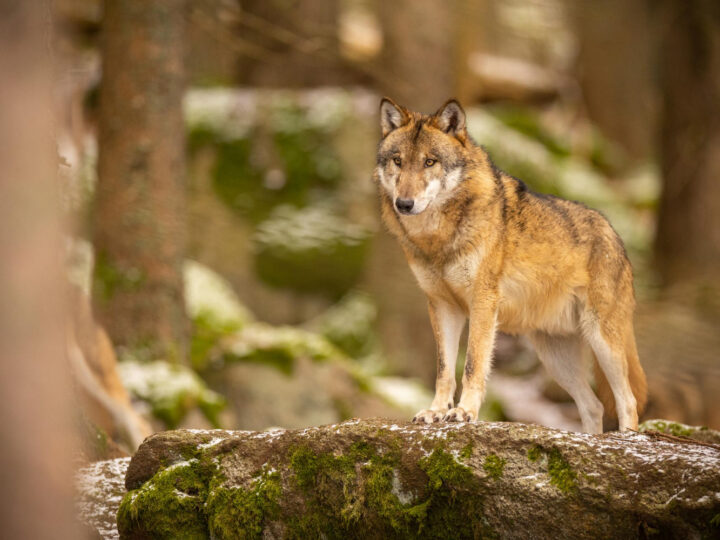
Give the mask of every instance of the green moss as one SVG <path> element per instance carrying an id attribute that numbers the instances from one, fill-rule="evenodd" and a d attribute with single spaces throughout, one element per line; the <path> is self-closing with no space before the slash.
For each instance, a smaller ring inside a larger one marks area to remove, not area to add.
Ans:
<path id="1" fill-rule="evenodd" d="M 465 485 L 472 481 L 472 474 L 469 468 L 457 462 L 452 455 L 441 449 L 436 449 L 428 456 L 422 459 L 419 464 L 421 469 L 425 471 L 429 479 L 429 486 L 434 489 L 438 489 L 446 485 Z"/>
<path id="2" fill-rule="evenodd" d="M 473 445 L 472 443 L 468 443 L 460 452 L 459 456 L 464 460 L 465 460 L 469 459 L 472 455 Z"/>
<path id="3" fill-rule="evenodd" d="M 359 441 L 340 452 L 317 452 L 305 445 L 290 449 L 288 457 L 292 474 L 284 479 L 274 470 L 260 471 L 248 487 L 227 487 L 218 467 L 197 448 L 192 445 L 180 452 L 188 461 L 163 469 L 141 487 L 128 493 L 122 502 L 118 518 L 121 534 L 162 538 L 262 538 L 272 521 L 282 521 L 286 538 L 421 538 L 484 538 L 494 536 L 482 513 L 482 486 L 471 470 L 443 448 L 436 448 L 413 465 L 401 462 L 406 458 L 398 444 L 376 447 L 364 441 Z M 291 507 L 283 506 L 283 500 L 295 501 Z M 411 476 L 403 478 L 400 471 Z"/>
<path id="4" fill-rule="evenodd" d="M 433 538 L 485 538 L 494 536 L 491 529 L 482 514 L 483 502 L 478 482 L 468 467 L 457 462 L 453 456 L 441 448 L 436 448 L 430 455 L 420 460 L 419 466 L 428 476 L 428 493 L 426 518 L 418 532 L 418 536 Z"/>
<path id="5" fill-rule="evenodd" d="M 249 489 L 237 488 L 222 488 L 212 489 L 207 501 L 206 510 L 209 517 L 208 523 L 211 537 L 221 539 L 244 538 L 262 538 L 262 533 L 267 522 L 278 518 L 280 511 L 279 501 L 282 491 L 280 476 L 278 472 L 264 472 L 253 484 Z"/>
<path id="6" fill-rule="evenodd" d="M 560 451 L 555 447 L 548 450 L 539 446 L 535 445 L 528 450 L 528 459 L 533 462 L 537 462 L 545 455 L 547 458 L 547 463 L 548 473 L 550 477 L 550 483 L 564 493 L 569 494 L 577 489 L 577 473 L 573 471 L 566 459 L 562 455 Z"/>
<path id="7" fill-rule="evenodd" d="M 542 448 L 536 445 L 528 449 L 527 455 L 529 460 L 533 462 L 535 462 L 539 460 L 542 456 Z"/>
<path id="8" fill-rule="evenodd" d="M 292 522 L 289 537 L 300 538 L 324 536 L 328 538 L 363 538 L 363 531 L 374 531 L 382 538 L 480 538 L 488 535 L 489 529 L 482 519 L 476 518 L 482 509 L 482 499 L 477 493 L 477 482 L 469 468 L 461 464 L 449 453 L 442 449 L 436 449 L 417 463 L 427 476 L 427 484 L 418 492 L 404 490 L 398 473 L 401 456 L 400 449 L 387 450 L 382 453 L 364 443 L 356 443 L 344 455 L 316 454 L 307 447 L 296 448 L 290 459 L 298 487 L 307 494 L 305 513 Z M 328 506 L 336 509 L 328 512 Z"/>
<path id="9" fill-rule="evenodd" d="M 198 539 L 207 537 L 207 522 L 204 506 L 208 491 L 208 484 L 215 470 L 215 466 L 209 461 L 195 459 L 171 466 L 159 472 L 141 487 L 126 494 L 120 505 L 117 521 L 121 536 L 133 533 L 161 539 Z"/>
<path id="10" fill-rule="evenodd" d="M 702 428 L 697 428 L 676 422 L 661 420 L 650 420 L 643 423 L 638 427 L 640 432 L 653 430 L 679 437 L 690 437 L 696 431 L 704 429 Z"/>
<path id="11" fill-rule="evenodd" d="M 295 484 L 305 495 L 306 507 L 300 516 L 296 516 L 290 519 L 290 538 L 303 538 L 325 536 L 332 538 L 342 538 L 340 531 L 347 533 L 355 515 L 353 509 L 355 498 L 349 495 L 357 491 L 357 472 L 355 468 L 356 460 L 366 461 L 372 452 L 365 442 L 353 444 L 347 454 L 336 455 L 329 453 L 316 454 L 310 448 L 302 446 L 294 450 L 290 456 L 290 463 L 295 475 Z M 334 510 L 327 511 L 328 506 Z"/>
<path id="12" fill-rule="evenodd" d="M 557 448 L 552 448 L 548 453 L 548 470 L 551 480 L 551 484 L 555 486 L 564 493 L 569 493 L 577 489 L 577 475 L 573 470 Z"/>
<path id="13" fill-rule="evenodd" d="M 260 471 L 248 488 L 233 488 L 224 486 L 225 479 L 213 461 L 193 446 L 183 449 L 181 453 L 188 461 L 172 465 L 160 471 L 141 487 L 128 493 L 121 503 L 118 515 L 118 526 L 121 534 L 145 535 L 154 538 L 173 538 L 190 539 L 211 537 L 220 539 L 237 538 L 261 538 L 263 530 L 268 521 L 278 518 L 280 511 L 279 501 L 282 491 L 280 475 L 274 471 Z"/>
<path id="14" fill-rule="evenodd" d="M 494 454 L 489 454 L 485 459 L 483 464 L 483 468 L 488 474 L 490 476 L 495 479 L 499 479 L 503 474 L 504 468 L 506 464 L 506 460 Z"/>

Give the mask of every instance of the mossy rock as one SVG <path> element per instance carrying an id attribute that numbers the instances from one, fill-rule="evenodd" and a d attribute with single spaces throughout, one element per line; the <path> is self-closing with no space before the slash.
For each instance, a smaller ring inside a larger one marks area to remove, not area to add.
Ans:
<path id="1" fill-rule="evenodd" d="M 198 407 L 213 425 L 219 425 L 218 415 L 225 405 L 225 399 L 220 395 L 210 390 L 204 382 L 194 371 L 187 367 L 162 361 L 144 362 L 126 360 L 117 365 L 124 386 L 133 397 L 148 404 L 154 416 L 162 421 L 170 428 L 176 427 L 191 409 Z"/>
<path id="2" fill-rule="evenodd" d="M 254 323 L 233 334 L 228 336 L 222 341 L 220 349 L 221 358 L 225 362 L 234 362 L 239 361 L 269 364 L 288 374 L 292 373 L 295 360 L 301 357 L 308 358 L 314 361 L 323 361 L 331 359 L 344 359 L 345 355 L 320 334 L 289 326 L 274 326 L 264 323 Z"/>
<path id="3" fill-rule="evenodd" d="M 170 537 L 255 538 L 514 538 L 521 531 L 536 538 L 583 539 L 608 538 L 637 538 L 640 532 L 657 531 L 667 537 L 714 537 L 717 532 L 720 449 L 711 445 L 638 433 L 594 435 L 564 432 L 543 427 L 507 423 L 395 424 L 375 418 L 294 431 L 272 430 L 266 432 L 178 431 L 157 434 L 147 439 L 132 461 L 125 480 L 129 491 L 120 507 L 118 522 L 122 538 Z"/>
<path id="4" fill-rule="evenodd" d="M 139 471 L 146 456 L 136 458 L 141 464 L 128 472 L 126 483 L 131 490 L 123 499 L 118 514 L 118 527 L 123 538 L 285 538 L 326 538 L 330 539 L 379 537 L 386 538 L 469 538 L 494 537 L 485 520 L 467 518 L 482 511 L 482 495 L 478 493 L 479 481 L 468 466 L 461 463 L 441 445 L 430 452 L 419 453 L 411 459 L 404 455 L 395 437 L 387 441 L 355 439 L 321 451 L 316 445 L 317 441 L 306 444 L 287 440 L 264 458 L 267 462 L 254 470 L 255 459 L 246 460 L 266 439 L 287 439 L 287 432 L 273 431 L 258 435 L 258 444 L 243 445 L 236 455 L 240 461 L 218 452 L 230 442 L 223 433 L 174 432 L 175 446 L 171 451 L 154 451 L 152 459 L 159 460 L 149 466 L 159 468 L 149 480 L 142 480 L 149 470 Z"/>
<path id="5" fill-rule="evenodd" d="M 638 428 L 640 432 L 656 431 L 678 437 L 683 437 L 716 444 L 720 444 L 720 431 L 712 430 L 704 426 L 693 426 L 673 421 L 658 419 L 644 421 Z"/>
<path id="6" fill-rule="evenodd" d="M 212 171 L 214 189 L 221 200 L 240 215 L 254 223 L 262 222 L 278 205 L 305 206 L 320 194 L 330 194 L 337 186 L 341 177 L 340 162 L 332 143 L 333 124 L 314 122 L 307 108 L 299 105 L 296 99 L 285 97 L 263 105 L 257 104 L 261 111 L 240 129 L 234 129 L 223 120 L 208 112 L 204 114 L 197 112 L 191 116 L 188 139 L 189 153 L 191 157 L 204 149 L 209 149 L 215 153 L 215 162 Z M 231 112 L 232 103 L 228 101 L 222 105 Z M 264 145 L 270 148 L 258 148 Z"/>
<path id="7" fill-rule="evenodd" d="M 322 205 L 301 209 L 285 206 L 276 209 L 269 219 L 259 225 L 254 238 L 255 254 L 255 270 L 262 281 L 271 286 L 309 294 L 315 293 L 337 298 L 349 290 L 358 280 L 362 272 L 369 246 L 370 236 L 369 231 L 344 219 L 331 209 Z"/>

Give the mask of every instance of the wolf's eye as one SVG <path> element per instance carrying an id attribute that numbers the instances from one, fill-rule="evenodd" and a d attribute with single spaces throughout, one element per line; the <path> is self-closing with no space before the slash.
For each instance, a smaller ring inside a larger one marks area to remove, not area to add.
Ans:
<path id="1" fill-rule="evenodd" d="M 434 165 L 437 161 L 436 159 L 426 159 L 425 162 L 425 167 L 430 167 Z"/>
<path id="2" fill-rule="evenodd" d="M 400 158 L 399 157 L 395 157 L 394 159 L 393 157 L 393 161 L 396 166 L 400 167 L 402 162 Z"/>

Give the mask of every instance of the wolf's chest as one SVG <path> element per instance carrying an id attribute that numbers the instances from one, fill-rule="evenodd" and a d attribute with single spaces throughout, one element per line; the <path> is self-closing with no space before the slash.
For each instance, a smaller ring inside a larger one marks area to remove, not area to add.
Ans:
<path id="1" fill-rule="evenodd" d="M 449 303 L 459 305 L 466 313 L 471 304 L 473 291 L 482 261 L 482 254 L 478 251 L 474 251 L 444 264 L 436 264 L 424 262 L 411 261 L 410 265 L 420 286 L 428 296 L 442 299 Z"/>

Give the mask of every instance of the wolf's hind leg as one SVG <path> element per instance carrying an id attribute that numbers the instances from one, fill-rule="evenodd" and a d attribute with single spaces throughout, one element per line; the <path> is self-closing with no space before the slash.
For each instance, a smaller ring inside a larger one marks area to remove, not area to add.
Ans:
<path id="1" fill-rule="evenodd" d="M 430 299 L 429 304 L 430 319 L 437 346 L 437 363 L 436 392 L 430 408 L 418 412 L 413 419 L 414 422 L 423 423 L 431 423 L 440 421 L 448 410 L 453 407 L 456 384 L 455 379 L 455 367 L 460 337 L 466 321 L 466 317 L 459 309 L 444 302 Z"/>
<path id="2" fill-rule="evenodd" d="M 602 433 L 603 406 L 589 385 L 587 369 L 582 360 L 581 355 L 582 339 L 580 335 L 564 336 L 552 336 L 542 332 L 536 332 L 530 336 L 537 353 L 548 372 L 573 398 L 578 408 L 582 423 L 583 431 L 590 433 Z"/>
<path id="3" fill-rule="evenodd" d="M 622 431 L 630 429 L 637 430 L 638 422 L 637 402 L 630 386 L 628 365 L 625 350 L 625 344 L 618 338 L 609 340 L 601 330 L 600 324 L 596 323 L 587 331 L 586 336 L 594 352 L 599 365 L 603 372 L 612 390 L 616 405 L 616 411 L 618 416 L 619 428 Z"/>

